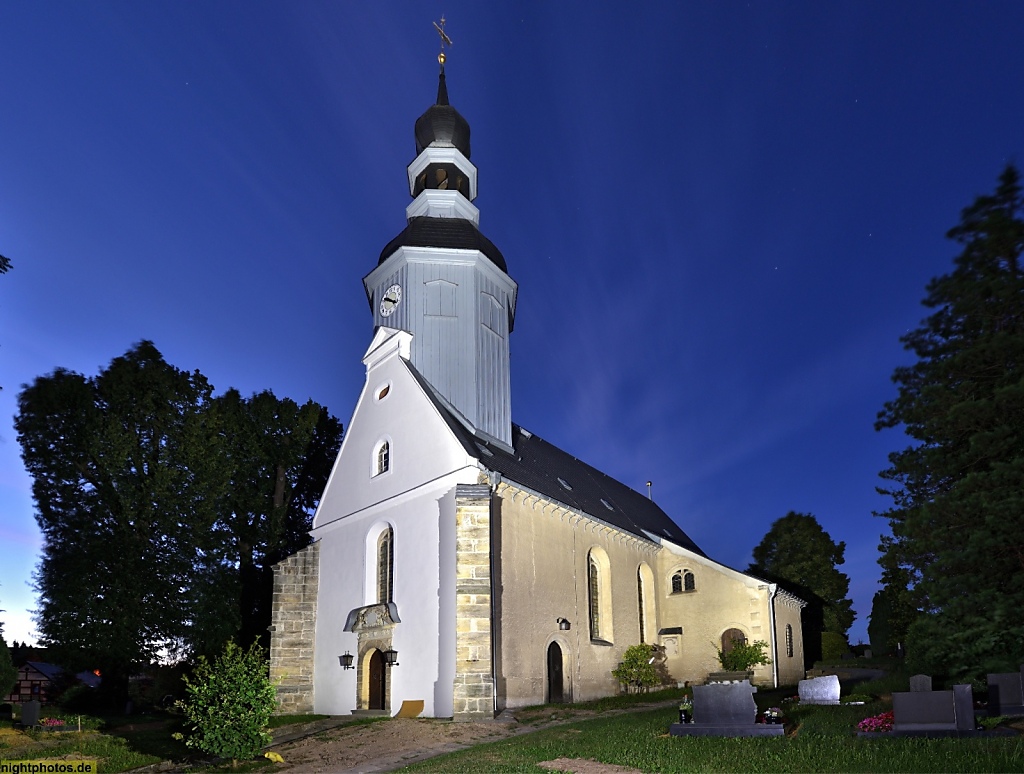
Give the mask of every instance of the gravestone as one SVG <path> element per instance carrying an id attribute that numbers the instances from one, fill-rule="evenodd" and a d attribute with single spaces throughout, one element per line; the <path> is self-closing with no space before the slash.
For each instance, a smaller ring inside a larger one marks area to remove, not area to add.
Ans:
<path id="1" fill-rule="evenodd" d="M 826 675 L 799 681 L 798 686 L 799 699 L 801 704 L 829 705 L 838 705 L 840 701 L 840 683 L 837 675 Z"/>
<path id="2" fill-rule="evenodd" d="M 912 675 L 909 679 L 910 692 L 932 691 L 932 678 L 930 675 L 919 674 L 917 675 Z"/>
<path id="3" fill-rule="evenodd" d="M 0 704 L 0 720 L 5 720 L 9 721 L 13 719 L 13 705 L 9 703 Z"/>
<path id="4" fill-rule="evenodd" d="M 988 706 L 988 712 L 990 716 L 1006 715 L 1024 715 L 1024 664 L 1019 673 L 1003 673 L 989 674 L 987 678 L 989 699 Z"/>
<path id="5" fill-rule="evenodd" d="M 756 724 L 757 711 L 753 696 L 757 689 L 747 680 L 735 683 L 715 683 L 693 687 L 693 723 L 675 723 L 670 726 L 670 734 L 674 736 L 780 736 L 784 734 L 783 725 Z"/>
<path id="6" fill-rule="evenodd" d="M 870 648 L 866 648 L 863 652 L 863 658 L 867 659 L 871 659 L 873 657 L 873 653 L 871 649 Z"/>
<path id="7" fill-rule="evenodd" d="M 894 735 L 956 735 L 963 732 L 973 732 L 975 728 L 972 691 L 970 685 L 957 685 L 950 691 L 927 691 L 893 692 L 894 731 Z"/>
<path id="8" fill-rule="evenodd" d="M 22 726 L 27 727 L 34 727 L 39 725 L 40 712 L 41 706 L 39 701 L 35 700 L 30 700 L 22 705 L 21 722 Z"/>

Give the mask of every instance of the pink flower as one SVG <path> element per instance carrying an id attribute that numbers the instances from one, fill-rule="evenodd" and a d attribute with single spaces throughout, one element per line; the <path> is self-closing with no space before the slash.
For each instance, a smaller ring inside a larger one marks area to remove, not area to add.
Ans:
<path id="1" fill-rule="evenodd" d="M 894 715 L 892 710 L 873 717 L 866 718 L 859 722 L 857 726 L 858 730 L 866 732 L 892 732 L 894 723 Z"/>

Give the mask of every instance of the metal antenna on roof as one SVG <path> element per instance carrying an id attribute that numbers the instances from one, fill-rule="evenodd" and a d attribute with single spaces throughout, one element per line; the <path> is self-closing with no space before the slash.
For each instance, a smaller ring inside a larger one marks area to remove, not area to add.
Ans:
<path id="1" fill-rule="evenodd" d="M 440 38 L 440 52 L 438 55 L 438 61 L 443 73 L 446 58 L 445 49 L 445 45 L 452 46 L 453 42 L 447 34 L 444 29 L 446 21 L 443 15 L 440 20 L 440 24 L 433 22 L 433 25 L 438 33 Z"/>
<path id="2" fill-rule="evenodd" d="M 648 494 L 649 500 L 653 500 L 651 492 L 652 485 L 652 481 L 647 481 L 646 484 L 648 490 Z"/>

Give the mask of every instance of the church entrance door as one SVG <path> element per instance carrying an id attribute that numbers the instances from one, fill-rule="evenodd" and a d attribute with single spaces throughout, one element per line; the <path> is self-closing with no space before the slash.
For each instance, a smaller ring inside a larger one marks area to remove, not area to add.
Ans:
<path id="1" fill-rule="evenodd" d="M 548 696 L 547 703 L 560 703 L 564 701 L 563 686 L 563 664 L 561 647 L 553 641 L 548 647 L 547 656 L 547 673 L 548 681 L 547 689 Z"/>
<path id="2" fill-rule="evenodd" d="M 375 649 L 371 655 L 369 662 L 369 710 L 384 710 L 386 698 L 386 682 L 387 678 L 383 655 L 380 650 Z"/>

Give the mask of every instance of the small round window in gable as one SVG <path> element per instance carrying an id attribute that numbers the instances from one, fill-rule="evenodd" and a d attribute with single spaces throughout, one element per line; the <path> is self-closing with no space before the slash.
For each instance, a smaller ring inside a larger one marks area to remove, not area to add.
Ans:
<path id="1" fill-rule="evenodd" d="M 378 401 L 380 401 L 387 397 L 390 392 L 391 386 L 390 382 L 377 389 L 378 390 L 374 398 Z"/>

